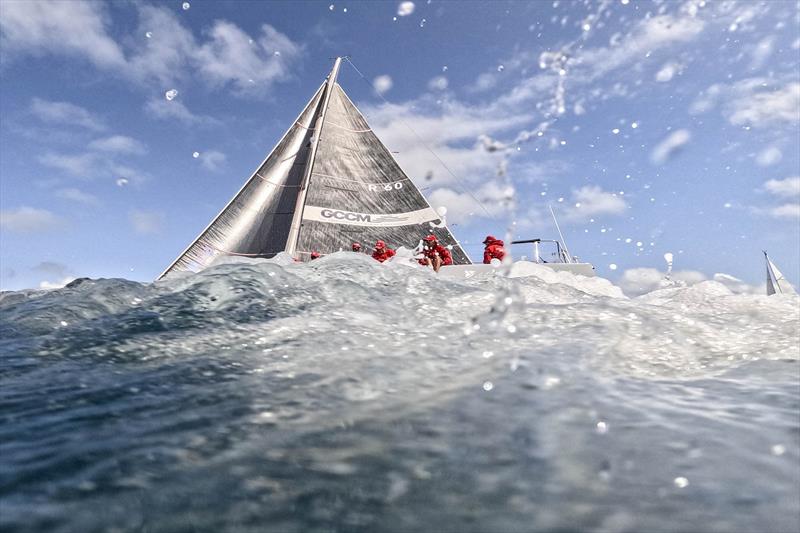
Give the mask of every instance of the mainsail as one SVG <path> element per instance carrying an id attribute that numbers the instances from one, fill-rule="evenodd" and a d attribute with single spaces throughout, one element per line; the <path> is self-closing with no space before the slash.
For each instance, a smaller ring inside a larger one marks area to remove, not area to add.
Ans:
<path id="1" fill-rule="evenodd" d="M 766 251 L 764 252 L 766 263 L 767 286 L 766 290 L 768 295 L 779 293 L 782 294 L 797 294 L 792 286 L 769 258 Z"/>
<path id="2" fill-rule="evenodd" d="M 455 264 L 469 264 L 470 260 L 445 224 L 371 129 L 364 118 L 336 81 L 341 59 L 337 58 L 334 68 L 300 115 L 263 163 L 222 211 L 173 263 L 160 275 L 159 280 L 174 271 L 196 271 L 206 267 L 217 257 L 226 255 L 269 258 L 284 250 L 300 260 L 307 260 L 313 250 L 324 254 L 350 248 L 351 243 L 357 241 L 369 246 L 377 240 L 385 240 L 390 247 L 415 247 L 421 238 L 433 232 L 441 243 L 451 249 Z"/>

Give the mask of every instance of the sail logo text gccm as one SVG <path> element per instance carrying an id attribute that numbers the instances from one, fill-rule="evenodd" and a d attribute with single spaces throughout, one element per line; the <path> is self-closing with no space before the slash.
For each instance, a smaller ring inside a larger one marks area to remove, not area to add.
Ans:
<path id="1" fill-rule="evenodd" d="M 328 209 L 322 209 L 319 214 L 325 218 L 331 219 L 344 220 L 352 222 L 373 223 L 383 223 L 391 221 L 395 221 L 399 222 L 405 220 L 409 217 L 401 215 L 375 215 L 350 212 Z"/>
<path id="2" fill-rule="evenodd" d="M 327 218 L 331 218 L 356 222 L 371 222 L 371 215 L 327 209 L 322 209 L 320 212 L 321 216 Z"/>

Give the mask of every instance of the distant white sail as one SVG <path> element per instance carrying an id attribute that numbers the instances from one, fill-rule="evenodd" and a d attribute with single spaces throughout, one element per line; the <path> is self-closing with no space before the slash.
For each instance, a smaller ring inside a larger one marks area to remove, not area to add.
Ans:
<path id="1" fill-rule="evenodd" d="M 789 282 L 785 278 L 781 272 L 769 258 L 766 252 L 764 252 L 766 262 L 767 280 L 767 295 L 778 294 L 797 294 L 795 290 Z"/>

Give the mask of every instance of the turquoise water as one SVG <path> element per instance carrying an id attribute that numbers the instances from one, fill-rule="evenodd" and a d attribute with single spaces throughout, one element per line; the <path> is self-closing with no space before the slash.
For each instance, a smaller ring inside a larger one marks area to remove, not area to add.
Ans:
<path id="1" fill-rule="evenodd" d="M 0 390 L 0 528 L 4 531 L 792 531 L 800 527 L 800 302 L 797 297 L 735 295 L 716 282 L 665 289 L 631 300 L 605 280 L 543 275 L 512 279 L 487 275 L 456 283 L 404 265 L 381 265 L 353 254 L 334 254 L 304 266 L 254 260 L 222 265 L 192 276 L 147 285 L 123 280 L 82 280 L 60 290 L 7 292 L 0 298 L 2 386 Z"/>

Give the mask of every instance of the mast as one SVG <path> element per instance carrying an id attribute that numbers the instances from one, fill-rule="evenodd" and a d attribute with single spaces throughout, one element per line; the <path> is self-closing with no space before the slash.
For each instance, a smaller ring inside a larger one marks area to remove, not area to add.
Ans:
<path id="1" fill-rule="evenodd" d="M 301 227 L 308 188 L 314 165 L 325 118 L 333 88 L 336 82 L 342 59 L 342 57 L 337 57 L 328 78 L 323 99 L 323 103 L 319 118 L 315 121 L 314 128 L 313 141 L 299 192 L 292 222 L 286 244 L 286 252 L 293 256 L 295 255 Z"/>

